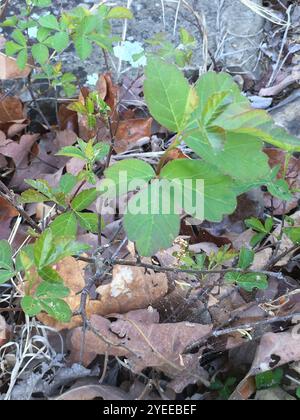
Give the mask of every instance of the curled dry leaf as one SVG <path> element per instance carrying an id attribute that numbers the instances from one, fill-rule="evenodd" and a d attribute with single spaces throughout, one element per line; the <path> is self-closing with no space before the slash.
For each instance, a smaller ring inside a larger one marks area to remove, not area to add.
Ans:
<path id="1" fill-rule="evenodd" d="M 163 273 L 155 273 L 151 270 L 147 271 L 138 267 L 116 266 L 113 270 L 112 282 L 109 284 L 101 286 L 96 290 L 99 295 L 99 300 L 103 307 L 103 315 L 114 313 L 126 313 L 135 309 L 143 309 L 154 303 L 167 294 L 168 290 L 168 281 L 167 276 Z"/>
<path id="2" fill-rule="evenodd" d="M 118 320 L 111 322 L 107 319 L 94 315 L 90 321 L 94 331 L 87 331 L 85 338 L 84 363 L 88 364 L 94 359 L 96 355 L 108 353 L 113 356 L 126 356 L 129 364 L 132 371 L 138 373 L 148 367 L 153 367 L 162 371 L 171 378 L 175 378 L 186 373 L 190 379 L 185 382 L 193 383 L 207 380 L 196 368 L 199 363 L 199 354 L 194 355 L 190 354 L 186 355 L 182 354 L 186 346 L 204 337 L 212 331 L 212 325 L 191 324 L 186 322 L 170 324 L 147 323 L 138 321 L 134 319 L 134 311 L 124 316 L 120 316 Z M 83 335 L 82 328 L 77 328 L 69 334 L 69 345 L 72 360 L 77 360 L 80 356 L 80 352 Z M 176 384 L 178 390 L 180 386 Z"/>
<path id="3" fill-rule="evenodd" d="M 292 362 L 300 361 L 300 355 L 299 336 L 295 330 L 291 330 L 291 331 L 279 333 L 266 333 L 262 338 L 256 352 L 255 358 L 250 371 L 244 380 L 239 385 L 231 397 L 231 400 L 245 400 L 250 398 L 255 392 L 255 376 L 261 373 L 267 372 Z M 246 390 L 248 392 L 242 392 Z"/>
<path id="4" fill-rule="evenodd" d="M 5 80 L 9 80 L 21 78 L 27 78 L 31 72 L 33 68 L 33 66 L 29 65 L 26 66 L 24 70 L 20 70 L 15 59 L 6 55 L 2 53 L 0 53 L 0 79 Z"/>
<path id="5" fill-rule="evenodd" d="M 128 150 L 129 146 L 134 146 L 137 141 L 143 138 L 151 138 L 151 133 L 153 118 L 147 118 L 145 119 L 130 119 L 118 122 L 115 137 L 116 139 L 114 148 L 117 153 L 122 153 Z"/>
<path id="6" fill-rule="evenodd" d="M 297 333 L 300 329 L 296 327 L 294 331 L 290 331 L 281 333 L 267 333 L 262 338 L 255 357 L 251 370 L 251 374 L 254 375 L 274 369 L 289 363 L 300 361 L 300 355 L 299 336 Z"/>

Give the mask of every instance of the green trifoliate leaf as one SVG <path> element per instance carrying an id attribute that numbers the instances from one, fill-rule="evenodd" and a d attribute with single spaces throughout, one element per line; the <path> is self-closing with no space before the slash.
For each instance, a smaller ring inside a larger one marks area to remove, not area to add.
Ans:
<path id="1" fill-rule="evenodd" d="M 38 21 L 41 26 L 45 28 L 59 31 L 60 29 L 60 27 L 57 19 L 54 15 L 50 14 L 49 15 L 41 16 Z"/>
<path id="2" fill-rule="evenodd" d="M 231 272 L 233 273 L 226 273 L 225 278 L 226 282 L 230 283 L 234 283 L 238 285 L 240 287 L 249 292 L 251 292 L 255 289 L 266 290 L 268 287 L 268 283 L 267 276 L 262 274 L 256 273 L 251 273 L 245 274 L 237 273 Z"/>

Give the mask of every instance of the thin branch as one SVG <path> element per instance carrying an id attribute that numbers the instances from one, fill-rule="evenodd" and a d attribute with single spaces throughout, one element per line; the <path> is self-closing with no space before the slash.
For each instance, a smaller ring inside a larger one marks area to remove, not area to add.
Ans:
<path id="1" fill-rule="evenodd" d="M 292 314 L 280 317 L 275 317 L 251 323 L 241 325 L 229 328 L 223 329 L 218 329 L 190 345 L 185 349 L 184 354 L 189 353 L 194 350 L 205 344 L 210 338 L 216 338 L 241 331 L 246 331 L 255 329 L 256 327 L 260 327 L 268 325 L 271 325 L 275 323 L 279 323 L 288 322 L 300 316 L 300 312 Z"/>
<path id="2" fill-rule="evenodd" d="M 2 181 L 0 181 L 0 197 L 9 202 L 19 213 L 30 226 L 39 233 L 43 233 L 41 229 L 38 225 L 28 214 L 24 209 L 22 205 L 18 204 L 14 194 L 10 191 Z"/>

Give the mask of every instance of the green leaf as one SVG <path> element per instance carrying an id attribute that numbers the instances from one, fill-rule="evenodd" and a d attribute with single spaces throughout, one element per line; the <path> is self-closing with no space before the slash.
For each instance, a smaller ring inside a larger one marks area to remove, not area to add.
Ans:
<path id="1" fill-rule="evenodd" d="M 53 283 L 63 283 L 63 280 L 56 270 L 55 270 L 51 267 L 47 266 L 49 267 L 44 267 L 44 268 L 38 271 L 39 276 L 46 282 Z"/>
<path id="2" fill-rule="evenodd" d="M 43 8 L 48 7 L 52 5 L 52 0 L 32 0 L 33 4 L 38 7 Z"/>
<path id="3" fill-rule="evenodd" d="M 52 298 L 49 298 L 40 300 L 41 305 L 43 310 L 45 311 L 51 316 L 60 322 L 64 323 L 68 323 L 71 319 L 72 317 L 72 312 L 70 308 L 66 302 L 64 300 Z"/>
<path id="4" fill-rule="evenodd" d="M 124 217 L 124 226 L 129 239 L 135 241 L 139 254 L 143 256 L 153 256 L 158 250 L 169 248 L 179 233 L 180 225 L 180 216 L 171 210 L 169 214 L 164 214 L 162 206 L 160 204 L 162 201 L 162 191 L 159 181 L 155 181 L 131 199 L 128 206 L 127 213 Z M 154 208 L 158 210 L 153 211 Z"/>
<path id="5" fill-rule="evenodd" d="M 237 181 L 237 183 L 250 182 L 260 179 L 264 179 L 268 177 L 270 172 L 267 155 L 262 152 L 263 145 L 262 141 L 251 136 L 245 135 L 241 137 L 238 133 L 227 133 L 223 150 L 218 150 L 212 147 L 208 143 L 206 138 L 197 133 L 189 136 L 185 139 L 186 144 L 199 156 L 212 165 L 219 169 L 220 172 L 231 177 Z"/>
<path id="6" fill-rule="evenodd" d="M 288 237 L 294 244 L 300 244 L 300 227 L 291 227 L 289 228 L 284 228 L 284 232 Z"/>
<path id="7" fill-rule="evenodd" d="M 51 48 L 55 50 L 60 53 L 64 51 L 64 50 L 68 48 L 69 44 L 70 41 L 69 36 L 66 32 L 59 32 L 54 35 L 48 38 L 47 41 L 47 45 Z"/>
<path id="8" fill-rule="evenodd" d="M 85 37 L 81 36 L 76 38 L 75 39 L 74 44 L 78 55 L 81 60 L 85 60 L 91 56 L 93 49 L 92 43 Z"/>
<path id="9" fill-rule="evenodd" d="M 238 86 L 230 75 L 226 73 L 207 72 L 200 78 L 195 87 L 197 93 L 199 97 L 199 106 L 197 109 L 197 114 L 199 115 L 203 114 L 205 108 L 208 102 L 213 95 L 222 92 L 226 92 L 230 91 L 232 96 L 233 102 L 241 104 L 249 104 L 247 98 L 242 95 Z"/>
<path id="10" fill-rule="evenodd" d="M 110 10 L 107 15 L 107 19 L 133 19 L 133 15 L 132 12 L 128 8 L 122 7 L 118 6 L 120 7 L 115 7 L 111 9 Z"/>
<path id="11" fill-rule="evenodd" d="M 262 373 L 257 375 L 255 379 L 256 383 L 256 387 L 258 391 L 259 390 L 267 389 L 279 386 L 282 382 L 284 375 L 284 373 L 283 369 L 275 369 L 274 371 L 270 371 Z"/>
<path id="12" fill-rule="evenodd" d="M 151 114 L 160 124 L 172 131 L 179 132 L 183 130 L 192 112 L 196 107 L 198 103 L 198 98 L 194 90 L 189 84 L 177 67 L 167 63 L 163 60 L 157 57 L 150 57 L 145 71 L 146 79 L 144 86 L 144 95 Z"/>
<path id="13" fill-rule="evenodd" d="M 110 148 L 108 144 L 104 143 L 98 143 L 93 147 L 95 157 L 95 161 L 99 161 L 106 157 L 108 153 Z"/>
<path id="14" fill-rule="evenodd" d="M 21 302 L 21 306 L 23 310 L 28 316 L 33 317 L 37 315 L 42 311 L 42 307 L 41 302 L 37 299 L 33 297 L 29 296 L 26 296 L 22 298 Z"/>
<path id="15" fill-rule="evenodd" d="M 245 270 L 249 268 L 252 264 L 254 260 L 255 254 L 256 253 L 252 250 L 245 247 L 243 247 L 240 251 L 238 267 L 243 270 Z"/>
<path id="16" fill-rule="evenodd" d="M 41 26 L 45 28 L 59 31 L 60 29 L 60 27 L 57 19 L 54 15 L 50 14 L 49 15 L 41 16 L 38 21 Z"/>
<path id="17" fill-rule="evenodd" d="M 38 285 L 38 286 L 36 290 L 36 296 L 39 298 L 45 297 L 48 298 L 53 298 L 62 299 L 69 296 L 70 292 L 70 289 L 66 287 L 61 283 L 57 283 L 43 282 Z"/>
<path id="18" fill-rule="evenodd" d="M 246 226 L 258 232 L 263 233 L 269 233 L 266 229 L 265 227 L 259 219 L 255 218 L 251 218 L 246 220 L 245 221 Z"/>
<path id="19" fill-rule="evenodd" d="M 235 283 L 240 287 L 249 292 L 251 292 L 255 289 L 266 290 L 268 287 L 268 281 L 267 276 L 262 274 L 256 273 L 252 273 L 244 274 L 232 272 L 233 273 L 228 273 L 225 275 L 225 279 L 227 283 Z"/>
<path id="20" fill-rule="evenodd" d="M 88 189 L 81 192 L 74 198 L 71 204 L 72 209 L 78 212 L 79 212 L 88 208 L 91 204 L 95 202 L 98 196 L 98 191 L 94 188 L 90 189 Z"/>
<path id="21" fill-rule="evenodd" d="M 36 62 L 42 65 L 46 63 L 48 61 L 49 57 L 49 51 L 47 47 L 43 44 L 39 43 L 38 44 L 34 44 L 31 49 L 32 55 Z"/>
<path id="22" fill-rule="evenodd" d="M 84 229 L 90 232 L 94 233 L 98 233 L 99 230 L 98 225 L 98 215 L 94 213 L 76 213 L 80 226 Z M 104 225 L 104 224 L 103 220 L 101 220 L 101 226 L 103 229 Z"/>
<path id="23" fill-rule="evenodd" d="M 7 41 L 5 45 L 5 51 L 6 55 L 11 56 L 12 56 L 24 49 L 24 47 L 12 41 Z"/>
<path id="24" fill-rule="evenodd" d="M 171 162 L 163 168 L 160 174 L 161 178 L 167 179 L 177 185 L 183 187 L 185 209 L 189 214 L 194 206 L 191 202 L 195 202 L 195 198 L 198 194 L 202 195 L 204 202 L 204 216 L 205 220 L 217 222 L 222 220 L 223 215 L 233 213 L 237 205 L 236 196 L 233 187 L 233 181 L 228 177 L 221 174 L 213 167 L 202 161 L 181 159 Z M 184 184 L 186 180 L 204 180 L 204 195 L 202 191 L 192 190 Z"/>
<path id="25" fill-rule="evenodd" d="M 77 183 L 77 177 L 71 174 L 67 173 L 66 174 L 62 176 L 59 183 L 59 187 L 60 191 L 67 195 L 68 194 L 70 194 L 75 187 Z"/>
<path id="26" fill-rule="evenodd" d="M 14 269 L 12 257 L 12 250 L 10 244 L 5 240 L 1 240 L 0 243 L 0 269 L 8 270 L 9 271 L 13 271 Z"/>
<path id="27" fill-rule="evenodd" d="M 51 30 L 43 27 L 41 27 L 38 29 L 37 36 L 37 40 L 41 43 L 42 43 L 47 40 L 47 39 L 51 33 Z"/>
<path id="28" fill-rule="evenodd" d="M 17 274 L 13 271 L 4 270 L 0 269 L 0 284 L 2 284 L 14 277 Z"/>
<path id="29" fill-rule="evenodd" d="M 68 157 L 75 158 L 86 161 L 87 160 L 85 155 L 79 148 L 72 146 L 67 146 L 63 148 L 57 153 L 57 156 L 63 156 Z"/>
<path id="30" fill-rule="evenodd" d="M 27 46 L 27 40 L 23 33 L 20 30 L 16 29 L 16 31 L 15 29 L 11 35 L 11 38 L 17 43 L 19 44 L 24 48 L 28 47 Z"/>
<path id="31" fill-rule="evenodd" d="M 130 183 L 136 180 L 145 181 L 143 182 L 147 183 L 155 177 L 155 172 L 151 166 L 143 161 L 135 159 L 127 159 L 113 165 L 106 170 L 105 173 L 106 178 L 114 182 L 114 184 L 119 188 L 119 194 L 127 193 L 130 187 Z M 135 189 L 136 187 L 132 188 Z"/>
<path id="32" fill-rule="evenodd" d="M 16 267 L 18 271 L 27 271 L 31 269 L 34 264 L 34 245 L 32 244 L 27 246 L 22 248 L 22 249 L 17 256 L 16 261 Z"/>
<path id="33" fill-rule="evenodd" d="M 251 238 L 250 244 L 252 247 L 256 247 L 267 235 L 263 233 L 259 233 L 255 235 Z"/>
<path id="34" fill-rule="evenodd" d="M 76 217 L 73 212 L 68 212 L 59 216 L 51 223 L 50 228 L 52 232 L 53 237 L 57 238 L 58 237 L 64 237 L 75 238 L 77 233 L 77 222 Z"/>
<path id="35" fill-rule="evenodd" d="M 60 261 L 69 256 L 76 256 L 84 252 L 89 251 L 91 247 L 89 245 L 71 240 L 68 238 L 61 237 L 53 241 L 53 247 L 50 254 L 47 262 L 47 266 L 52 265 Z"/>
<path id="36" fill-rule="evenodd" d="M 52 232 L 50 229 L 46 229 L 40 236 L 37 240 L 34 245 L 34 256 L 35 264 L 38 269 L 41 269 L 51 263 L 48 262 L 50 258 L 53 251 L 52 245 L 53 235 L 52 237 Z"/>
<path id="37" fill-rule="evenodd" d="M 271 195 L 283 201 L 289 201 L 293 199 L 293 195 L 291 191 L 290 190 L 288 183 L 283 179 L 278 179 L 268 184 L 267 185 L 268 190 Z"/>
<path id="38" fill-rule="evenodd" d="M 28 54 L 27 49 L 24 49 L 20 51 L 17 56 L 17 64 L 20 70 L 24 70 L 26 67 L 28 60 Z"/>
<path id="39" fill-rule="evenodd" d="M 35 190 L 30 189 L 25 191 L 21 194 L 21 199 L 22 203 L 26 204 L 29 203 L 41 203 L 49 201 L 49 198 L 39 192 Z"/>

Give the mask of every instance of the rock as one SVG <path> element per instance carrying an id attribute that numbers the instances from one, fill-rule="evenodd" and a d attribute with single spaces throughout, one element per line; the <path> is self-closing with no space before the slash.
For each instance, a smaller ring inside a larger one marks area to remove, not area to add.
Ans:
<path id="1" fill-rule="evenodd" d="M 293 95 L 281 105 L 277 107 L 272 111 L 271 109 L 271 114 L 275 121 L 277 125 L 281 126 L 288 130 L 290 134 L 300 137 L 300 89 L 291 94 Z"/>
<path id="2" fill-rule="evenodd" d="M 295 401 L 296 399 L 286 392 L 281 388 L 277 387 L 279 388 L 276 388 L 265 390 L 258 391 L 256 395 L 256 400 L 265 401 Z"/>

